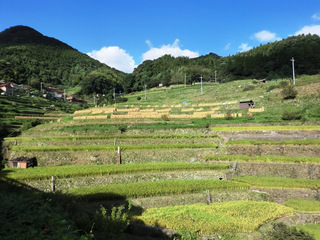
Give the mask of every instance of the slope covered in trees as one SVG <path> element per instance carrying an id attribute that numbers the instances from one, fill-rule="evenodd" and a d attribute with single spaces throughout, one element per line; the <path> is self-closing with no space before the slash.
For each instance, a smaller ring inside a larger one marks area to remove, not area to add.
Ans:
<path id="1" fill-rule="evenodd" d="M 125 74 L 95 60 L 60 41 L 43 35 L 30 27 L 22 26 L 18 26 L 7 29 L 0 33 L 0 80 L 12 81 L 19 84 L 26 84 L 38 89 L 40 88 L 40 81 L 46 85 L 82 86 L 82 93 L 87 94 L 104 92 L 111 88 L 108 86 L 101 88 L 92 88 L 91 83 L 96 80 L 91 76 L 96 72 L 103 72 L 104 81 L 109 85 L 121 87 Z"/>
<path id="2" fill-rule="evenodd" d="M 132 74 L 127 77 L 130 81 L 130 86 L 135 90 L 142 89 L 145 84 L 149 87 L 158 86 L 159 83 L 166 85 L 177 83 L 183 83 L 186 76 L 186 83 L 199 82 L 202 75 L 204 80 L 215 79 L 215 70 L 220 81 L 231 81 L 236 79 L 253 78 L 259 79 L 263 78 L 267 78 L 271 79 L 281 77 L 291 77 L 292 71 L 290 59 L 294 56 L 295 62 L 295 70 L 296 74 L 316 74 L 320 72 L 320 37 L 316 35 L 299 35 L 257 47 L 249 51 L 226 57 L 220 57 L 212 53 L 207 55 L 192 59 L 184 57 L 173 58 L 167 55 L 152 61 L 148 60 L 139 65 Z"/>
<path id="3" fill-rule="evenodd" d="M 80 95 L 90 95 L 95 93 L 106 94 L 111 100 L 114 89 L 118 92 L 130 92 L 144 89 L 145 84 L 149 88 L 157 86 L 161 83 L 166 86 L 179 83 L 191 84 L 200 81 L 201 75 L 204 81 L 214 80 L 216 75 L 220 83 L 237 79 L 254 78 L 258 79 L 265 78 L 291 77 L 292 71 L 290 59 L 294 56 L 296 74 L 315 74 L 320 72 L 320 37 L 316 35 L 305 35 L 293 36 L 286 39 L 257 47 L 249 51 L 226 57 L 222 57 L 212 53 L 196 58 L 164 56 L 154 60 L 146 60 L 136 68 L 132 74 L 126 74 L 97 61 L 56 39 L 44 36 L 32 28 L 23 26 L 15 26 L 0 33 L 0 80 L 12 81 L 22 84 L 27 84 L 35 88 L 40 88 L 40 81 L 46 85 L 81 86 Z"/>

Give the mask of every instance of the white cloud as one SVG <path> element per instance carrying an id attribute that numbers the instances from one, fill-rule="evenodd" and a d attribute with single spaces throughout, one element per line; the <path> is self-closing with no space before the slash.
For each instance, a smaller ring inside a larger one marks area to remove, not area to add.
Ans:
<path id="1" fill-rule="evenodd" d="M 229 50 L 231 46 L 231 43 L 228 43 L 224 48 L 223 50 Z"/>
<path id="2" fill-rule="evenodd" d="M 117 69 L 124 72 L 129 73 L 133 72 L 133 71 L 136 66 L 135 62 L 132 56 L 129 55 L 125 50 L 120 48 L 117 46 L 111 46 L 107 47 L 103 47 L 99 50 L 94 50 L 86 54 L 99 61 L 108 65 L 109 66 Z"/>
<path id="3" fill-rule="evenodd" d="M 315 21 L 319 21 L 320 19 L 320 14 L 318 13 L 314 14 L 313 14 L 311 18 Z"/>
<path id="4" fill-rule="evenodd" d="M 281 38 L 277 37 L 276 33 L 273 33 L 269 31 L 265 30 L 258 32 L 254 34 L 253 38 L 259 41 L 260 42 L 271 42 L 277 40 L 281 40 Z"/>
<path id="5" fill-rule="evenodd" d="M 237 48 L 240 49 L 240 52 L 244 52 L 248 51 L 252 49 L 252 47 L 247 44 L 249 43 L 243 43 Z"/>
<path id="6" fill-rule="evenodd" d="M 153 60 L 158 58 L 167 54 L 172 56 L 174 57 L 185 56 L 190 58 L 194 58 L 199 56 L 199 52 L 194 52 L 190 50 L 186 49 L 181 49 L 181 47 L 179 43 L 179 39 L 176 39 L 172 44 L 164 45 L 163 44 L 160 48 L 154 47 L 153 47 L 151 42 L 149 41 L 151 40 L 146 40 L 146 42 L 150 49 L 147 52 L 143 53 L 142 57 L 143 61 L 148 60 Z"/>
<path id="7" fill-rule="evenodd" d="M 310 26 L 305 26 L 294 34 L 295 35 L 306 34 L 304 35 L 309 34 L 315 34 L 319 36 L 320 36 L 320 25 L 312 25 Z"/>

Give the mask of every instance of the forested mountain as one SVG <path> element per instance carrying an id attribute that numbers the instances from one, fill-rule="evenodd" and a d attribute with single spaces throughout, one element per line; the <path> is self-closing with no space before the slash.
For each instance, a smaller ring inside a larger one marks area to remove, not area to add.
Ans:
<path id="1" fill-rule="evenodd" d="M 99 62 L 80 52 L 60 41 L 43 35 L 30 27 L 22 26 L 14 26 L 0 33 L 0 80 L 12 81 L 19 84 L 26 84 L 38 89 L 40 88 L 40 81 L 46 85 L 55 85 L 71 86 L 82 85 L 82 94 L 103 93 L 112 93 L 114 88 L 122 89 L 123 81 L 125 74 L 119 71 Z"/>
<path id="2" fill-rule="evenodd" d="M 204 81 L 213 80 L 216 74 L 219 81 L 231 81 L 236 79 L 253 78 L 267 78 L 290 77 L 292 73 L 290 58 L 294 57 L 296 74 L 315 74 L 320 72 L 320 37 L 316 35 L 305 35 L 293 36 L 286 39 L 257 47 L 249 51 L 226 57 L 221 57 L 213 53 L 196 58 L 180 57 L 175 58 L 169 55 L 164 56 L 154 60 L 146 60 L 136 68 L 132 74 L 126 74 L 97 61 L 56 39 L 44 36 L 32 28 L 23 26 L 15 26 L 0 33 L 0 80 L 12 81 L 29 85 L 39 89 L 41 81 L 44 85 L 82 86 L 80 94 L 85 95 L 96 93 L 107 94 L 111 99 L 114 90 L 125 92 L 135 91 L 144 89 L 145 84 L 149 88 L 157 86 L 161 83 L 164 85 L 199 82 L 202 75 Z"/>
<path id="3" fill-rule="evenodd" d="M 161 83 L 168 85 L 175 83 L 183 83 L 186 76 L 186 83 L 199 82 L 202 75 L 205 81 L 215 78 L 215 70 L 220 81 L 231 81 L 235 79 L 252 78 L 260 79 L 265 78 L 272 79 L 282 77 L 289 77 L 292 75 L 291 58 L 294 57 L 296 74 L 315 74 L 320 72 L 320 37 L 317 35 L 299 35 L 257 47 L 249 51 L 226 57 L 220 57 L 215 54 L 211 53 L 207 55 L 192 59 L 181 57 L 174 58 L 167 55 L 152 61 L 148 60 L 139 65 L 131 75 L 127 76 L 129 85 L 135 90 L 142 89 L 145 84 L 149 87 L 157 86 Z"/>

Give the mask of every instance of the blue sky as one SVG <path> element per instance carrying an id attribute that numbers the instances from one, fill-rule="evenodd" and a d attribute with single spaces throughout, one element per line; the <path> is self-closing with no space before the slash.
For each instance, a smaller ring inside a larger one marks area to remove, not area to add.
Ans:
<path id="1" fill-rule="evenodd" d="M 145 60 L 159 57 L 165 54 L 170 54 L 174 56 L 187 56 L 192 58 L 212 52 L 222 56 L 234 55 L 238 52 L 246 51 L 254 47 L 302 33 L 310 33 L 320 35 L 320 0 L 314 0 L 104 0 L 0 0 L 0 32 L 12 26 L 23 25 L 31 27 L 47 36 L 56 38 L 102 62 L 125 72 L 132 72 L 134 68 Z"/>

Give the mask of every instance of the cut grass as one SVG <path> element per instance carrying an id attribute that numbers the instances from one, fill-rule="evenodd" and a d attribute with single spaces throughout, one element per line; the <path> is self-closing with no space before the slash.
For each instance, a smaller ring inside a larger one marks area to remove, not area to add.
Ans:
<path id="1" fill-rule="evenodd" d="M 239 232 L 251 232 L 255 230 L 264 223 L 283 216 L 288 215 L 293 213 L 293 209 L 276 203 L 266 202 L 244 201 L 231 201 L 233 202 L 215 203 L 209 205 L 203 204 L 186 205 L 180 206 L 147 209 L 141 216 L 132 218 L 136 221 L 142 221 L 146 224 L 155 226 L 159 226 L 171 229 L 180 230 L 184 230 L 190 232 L 197 232 L 200 234 L 205 234 Z"/>
<path id="2" fill-rule="evenodd" d="M 257 156 L 237 155 L 207 155 L 209 156 L 205 156 L 205 160 L 208 161 L 230 161 L 251 162 L 264 162 L 283 163 L 290 163 L 311 164 L 320 164 L 320 157 L 302 157 L 282 156 Z"/>
<path id="3" fill-rule="evenodd" d="M 232 181 L 240 182 L 249 184 L 250 186 L 262 188 L 277 189 L 319 189 L 320 187 L 320 179 L 299 179 L 291 178 L 269 177 L 257 177 L 248 176 L 244 177 L 237 177 L 232 179 Z"/>
<path id="4" fill-rule="evenodd" d="M 109 175 L 124 174 L 142 172 L 163 172 L 167 171 L 202 170 L 219 170 L 228 169 L 229 165 L 227 164 L 212 164 L 184 163 L 176 162 L 168 163 L 155 163 L 135 164 L 135 163 L 120 165 L 71 165 L 67 166 L 45 167 L 40 167 L 24 169 L 15 169 L 17 168 L 3 169 L 0 173 L 0 179 L 10 178 L 17 181 L 26 181 L 35 180 L 50 179 L 52 175 L 58 178 L 70 178 L 82 176 L 92 176 L 96 175 L 100 176 L 105 175 Z"/>

